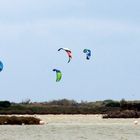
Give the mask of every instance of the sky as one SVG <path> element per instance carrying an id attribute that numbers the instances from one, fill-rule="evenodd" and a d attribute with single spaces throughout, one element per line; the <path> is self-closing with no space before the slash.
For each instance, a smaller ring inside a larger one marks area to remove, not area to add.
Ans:
<path id="1" fill-rule="evenodd" d="M 15 102 L 20 102 L 27 99 L 31 99 L 31 101 L 47 101 L 61 99 L 65 98 L 69 99 L 73 99 L 77 101 L 92 101 L 109 99 L 118 100 L 124 99 L 129 100 L 136 100 L 140 99 L 140 17 L 139 0 L 116 0 L 118 1 L 110 0 L 35 0 L 0 0 L 0 60 L 4 63 L 4 68 L 0 75 L 0 100 L 9 100 Z M 65 47 L 71 49 L 73 54 L 73 59 L 69 64 L 67 63 L 68 59 L 66 53 L 62 51 L 60 52 L 56 51 L 61 47 Z M 63 75 L 61 82 L 56 82 L 56 74 L 51 70 L 55 68 L 61 70 Z M 92 52 L 92 57 L 88 62 L 82 50 L 88 47 Z"/>

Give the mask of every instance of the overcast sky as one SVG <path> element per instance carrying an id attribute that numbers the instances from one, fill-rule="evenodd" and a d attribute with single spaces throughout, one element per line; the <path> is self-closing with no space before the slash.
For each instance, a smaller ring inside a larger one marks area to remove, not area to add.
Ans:
<path id="1" fill-rule="evenodd" d="M 116 0 L 118 1 L 110 0 L 19 0 L 0 0 L 0 59 L 4 64 L 4 69 L 0 74 L 0 100 L 8 100 L 18 102 L 29 98 L 33 101 L 46 101 L 65 98 L 79 101 L 84 100 L 90 101 L 110 99 L 119 100 L 123 98 L 128 100 L 133 99 L 140 99 L 140 7 L 140 0 Z M 68 64 L 68 60 L 67 56 L 63 51 L 59 52 L 57 50 L 61 47 L 71 48 L 73 55 L 72 61 Z M 56 82 L 56 74 L 51 70 L 55 68 L 61 70 L 63 75 L 61 82 Z M 90 61 L 86 60 L 83 51 L 84 48 L 88 48 L 92 50 L 92 57 Z"/>

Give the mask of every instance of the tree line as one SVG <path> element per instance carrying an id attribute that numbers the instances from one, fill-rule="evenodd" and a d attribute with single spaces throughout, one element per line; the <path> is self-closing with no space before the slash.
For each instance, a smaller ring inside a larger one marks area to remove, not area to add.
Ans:
<path id="1" fill-rule="evenodd" d="M 0 101 L 0 114 L 106 114 L 111 112 L 127 110 L 140 111 L 140 101 L 127 101 L 123 99 L 119 101 L 110 100 L 98 101 L 91 102 L 85 101 L 78 102 L 74 100 L 63 99 L 59 100 L 55 100 L 43 102 L 33 102 L 29 99 L 27 100 L 25 100 L 19 103 L 16 103 L 8 101 Z"/>

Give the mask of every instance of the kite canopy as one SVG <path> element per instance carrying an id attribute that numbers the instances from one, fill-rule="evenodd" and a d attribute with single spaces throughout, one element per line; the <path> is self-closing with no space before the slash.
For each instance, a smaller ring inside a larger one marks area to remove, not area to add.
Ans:
<path id="1" fill-rule="evenodd" d="M 58 51 L 62 50 L 66 51 L 67 54 L 69 58 L 68 63 L 71 61 L 72 57 L 72 53 L 70 49 L 66 48 L 61 48 L 59 49 L 58 50 Z"/>
<path id="2" fill-rule="evenodd" d="M 86 53 L 86 59 L 89 60 L 91 56 L 91 50 L 87 49 L 85 49 L 84 48 L 83 53 Z"/>
<path id="3" fill-rule="evenodd" d="M 3 69 L 3 64 L 0 60 L 0 73 Z"/>
<path id="4" fill-rule="evenodd" d="M 56 82 L 59 82 L 61 80 L 62 76 L 62 74 L 60 70 L 54 69 L 52 70 L 56 72 Z"/>

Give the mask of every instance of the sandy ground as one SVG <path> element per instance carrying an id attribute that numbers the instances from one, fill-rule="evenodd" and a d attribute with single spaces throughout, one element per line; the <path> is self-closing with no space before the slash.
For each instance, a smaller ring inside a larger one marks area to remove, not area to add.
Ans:
<path id="1" fill-rule="evenodd" d="M 92 123 L 97 122 L 95 123 L 102 121 L 103 119 L 102 120 L 102 115 L 46 115 L 48 116 L 44 115 L 36 115 L 36 117 L 41 119 L 42 120 L 46 123 L 51 124 L 57 124 L 55 123 L 59 124 L 57 123 L 66 124 L 74 124 L 81 123 L 79 124 L 83 123 L 87 123 L 85 124 L 90 123 Z"/>
<path id="2" fill-rule="evenodd" d="M 0 140 L 140 140 L 140 119 L 102 119 L 102 115 L 36 115 L 36 117 L 37 117 L 44 121 L 46 123 L 43 125 L 30 125 L 32 126 L 24 125 L 20 126 L 14 125 L 13 126 L 9 125 L 1 125 L 0 128 Z M 138 125 L 134 124 L 134 121 L 138 121 Z"/>
<path id="3" fill-rule="evenodd" d="M 65 124 L 69 125 L 74 124 L 81 124 L 86 125 L 87 123 L 87 125 L 91 124 L 92 125 L 96 124 L 100 125 L 109 124 L 107 125 L 112 124 L 129 124 L 134 125 L 134 122 L 137 121 L 139 126 L 140 124 L 140 119 L 104 119 L 103 120 L 102 115 L 35 115 L 35 117 L 39 118 L 45 122 L 45 124 Z"/>

